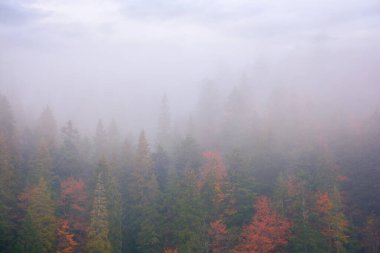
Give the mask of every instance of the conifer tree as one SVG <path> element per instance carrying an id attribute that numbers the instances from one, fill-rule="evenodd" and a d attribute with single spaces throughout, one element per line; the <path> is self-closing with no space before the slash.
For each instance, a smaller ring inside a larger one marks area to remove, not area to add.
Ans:
<path id="1" fill-rule="evenodd" d="M 10 250 L 14 237 L 14 230 L 16 225 L 14 215 L 17 209 L 17 187 L 20 186 L 20 179 L 18 171 L 18 164 L 19 160 L 17 155 L 18 153 L 16 148 L 15 137 L 14 122 L 12 110 L 7 98 L 0 94 L 0 252 L 5 251 L 6 252 Z"/>
<path id="2" fill-rule="evenodd" d="M 33 252 L 49 253 L 53 248 L 56 236 L 57 221 L 55 215 L 55 206 L 49 188 L 45 179 L 41 177 L 37 185 L 31 188 L 22 195 L 21 198 L 25 203 L 26 211 L 26 215 L 24 221 L 22 234 L 20 240 L 22 245 L 25 245 L 25 251 L 20 252 Z"/>
<path id="3" fill-rule="evenodd" d="M 93 201 L 90 222 L 88 233 L 88 239 L 87 248 L 89 253 L 112 253 L 111 244 L 109 238 L 109 226 L 107 204 L 107 199 L 105 185 L 104 180 L 104 161 L 100 161 L 96 177 L 96 184 L 93 197 Z"/>
<path id="4" fill-rule="evenodd" d="M 158 193 L 158 186 L 156 177 L 153 168 L 149 147 L 143 131 L 140 135 L 136 156 L 136 163 L 131 172 L 129 183 L 128 197 L 129 219 L 129 225 L 132 231 L 134 231 L 134 239 L 137 246 L 141 252 L 157 252 L 160 248 L 160 234 L 158 230 L 158 224 L 159 216 L 157 208 Z"/>
<path id="5" fill-rule="evenodd" d="M 36 184 L 41 177 L 45 179 L 50 185 L 52 179 L 52 175 L 53 163 L 51 156 L 49 147 L 47 143 L 43 142 L 42 141 L 39 145 L 37 153 L 35 158 L 32 162 L 32 169 L 31 173 L 28 178 L 29 180 L 32 184 Z"/>
<path id="6" fill-rule="evenodd" d="M 83 168 L 83 161 L 80 156 L 79 148 L 80 138 L 78 131 L 73 125 L 70 120 L 66 125 L 66 126 L 62 128 L 62 143 L 59 150 L 57 160 L 57 175 L 63 179 L 72 176 L 77 177 L 82 174 Z"/>
<path id="7" fill-rule="evenodd" d="M 51 152 L 54 152 L 56 148 L 57 140 L 57 125 L 54 117 L 52 112 L 49 107 L 46 107 L 41 114 L 39 119 L 37 132 L 38 138 L 40 143 L 45 143 L 48 147 Z"/>
<path id="8" fill-rule="evenodd" d="M 122 249 L 122 211 L 121 196 L 118 184 L 116 177 L 112 175 L 108 175 L 106 188 L 107 190 L 107 205 L 109 217 L 109 235 L 110 241 L 112 248 L 112 253 L 120 253 Z"/>

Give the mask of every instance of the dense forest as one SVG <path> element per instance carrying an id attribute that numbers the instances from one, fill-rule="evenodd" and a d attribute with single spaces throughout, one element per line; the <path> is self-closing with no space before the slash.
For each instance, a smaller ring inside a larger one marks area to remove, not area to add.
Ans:
<path id="1" fill-rule="evenodd" d="M 326 111 L 317 110 L 318 102 L 295 92 L 283 90 L 268 97 L 266 110 L 257 111 L 247 85 L 236 85 L 228 95 L 217 99 L 215 85 L 209 84 L 202 89 L 197 107 L 184 124 L 176 124 L 170 112 L 168 98 L 163 98 L 155 132 L 148 134 L 143 130 L 137 135 L 128 135 L 119 130 L 118 119 L 108 123 L 99 121 L 91 135 L 79 131 L 74 122 L 58 125 L 53 111 L 47 107 L 41 113 L 40 117 L 32 122 L 23 122 L 9 99 L 2 94 L 0 98 L 0 252 L 68 253 L 72 252 L 131 253 L 208 253 L 324 252 L 380 252 L 380 115 L 374 108 L 360 113 L 341 108 L 332 108 Z"/>

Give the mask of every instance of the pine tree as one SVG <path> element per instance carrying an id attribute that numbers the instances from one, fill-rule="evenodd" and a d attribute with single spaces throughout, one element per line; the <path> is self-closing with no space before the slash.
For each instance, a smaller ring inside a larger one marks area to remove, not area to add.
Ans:
<path id="1" fill-rule="evenodd" d="M 160 236 L 158 224 L 159 216 L 157 208 L 158 195 L 159 193 L 157 180 L 153 168 L 149 147 L 143 131 L 140 135 L 136 156 L 136 162 L 131 172 L 128 183 L 128 201 L 127 206 L 129 215 L 128 222 L 130 234 L 133 238 L 138 248 L 142 252 L 156 252 L 160 250 Z"/>
<path id="2" fill-rule="evenodd" d="M 57 138 L 57 125 L 54 117 L 52 112 L 49 107 L 46 107 L 41 114 L 39 120 L 37 128 L 37 133 L 39 141 L 39 143 L 43 143 L 48 146 L 49 150 L 52 152 L 54 152 L 56 148 Z"/>
<path id="3" fill-rule="evenodd" d="M 81 159 L 79 146 L 80 142 L 80 137 L 77 129 L 73 125 L 71 121 L 69 121 L 66 126 L 62 128 L 62 143 L 59 150 L 57 160 L 57 175 L 63 179 L 71 176 L 75 177 L 79 177 L 83 171 L 83 160 Z"/>
<path id="4" fill-rule="evenodd" d="M 166 204 L 167 208 L 165 215 L 166 224 L 164 224 L 166 232 L 166 238 L 168 246 L 177 247 L 179 252 L 188 253 L 197 253 L 206 252 L 208 247 L 208 224 L 205 219 L 207 211 L 203 206 L 198 184 L 198 177 L 194 170 L 190 168 L 184 170 L 182 177 L 171 179 L 175 182 L 170 183 L 170 194 L 168 195 Z"/>
<path id="5" fill-rule="evenodd" d="M 121 196 L 117 182 L 116 177 L 109 174 L 107 182 L 108 181 L 106 189 L 107 189 L 107 205 L 109 212 L 108 211 L 109 217 L 109 235 L 110 241 L 112 248 L 112 253 L 120 253 L 122 249 L 122 211 Z"/>
<path id="6" fill-rule="evenodd" d="M 101 161 L 97 172 L 96 185 L 94 192 L 92 209 L 91 213 L 90 224 L 88 232 L 88 239 L 87 248 L 89 253 L 111 253 L 112 251 L 111 244 L 109 238 L 109 226 L 107 205 L 106 192 L 104 181 L 104 168 L 105 164 Z"/>
<path id="7" fill-rule="evenodd" d="M 26 214 L 20 239 L 22 245 L 25 245 L 25 251 L 21 252 L 33 252 L 49 253 L 53 248 L 56 237 L 55 233 L 57 225 L 57 221 L 55 215 L 55 206 L 49 188 L 45 179 L 40 177 L 38 184 L 27 191 L 21 196 L 21 200 L 25 203 L 26 210 Z"/>
<path id="8" fill-rule="evenodd" d="M 41 177 L 45 179 L 48 183 L 51 183 L 52 177 L 53 162 L 51 156 L 49 147 L 47 143 L 41 142 L 39 145 L 37 154 L 35 158 L 32 162 L 32 170 L 28 178 L 30 182 L 30 183 L 34 184 L 38 183 L 38 181 Z"/>

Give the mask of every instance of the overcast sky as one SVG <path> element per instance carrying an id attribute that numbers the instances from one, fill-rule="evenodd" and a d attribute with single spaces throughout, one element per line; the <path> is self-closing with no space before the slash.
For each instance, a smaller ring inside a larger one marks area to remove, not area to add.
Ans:
<path id="1" fill-rule="evenodd" d="M 297 84 L 315 86 L 334 83 L 341 89 L 343 85 L 354 94 L 363 93 L 359 99 L 380 90 L 380 0 L 375 0 L 198 0 L 0 0 L 0 92 L 17 97 L 26 110 L 39 110 L 49 104 L 59 117 L 79 120 L 87 115 L 90 120 L 126 116 L 131 121 L 148 122 L 164 93 L 168 95 L 172 112 L 187 112 L 195 102 L 198 90 L 203 80 L 212 79 L 221 85 L 231 86 L 244 75 L 254 82 L 256 90 L 265 90 L 269 86 Z M 131 127 L 138 125 L 128 122 Z"/>

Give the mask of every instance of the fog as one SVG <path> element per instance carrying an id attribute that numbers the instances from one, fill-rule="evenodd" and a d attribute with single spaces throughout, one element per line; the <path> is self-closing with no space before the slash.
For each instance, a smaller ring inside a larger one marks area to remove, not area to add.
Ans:
<path id="1" fill-rule="evenodd" d="M 243 252 L 342 253 L 380 253 L 380 0 L 209 0 L 0 0 L 0 252 L 19 253 L 43 252 L 114 253 L 236 253 Z"/>
<path id="2" fill-rule="evenodd" d="M 316 103 L 324 103 L 329 100 L 332 106 L 343 106 L 366 107 L 378 100 L 379 89 L 380 39 L 380 6 L 377 0 L 355 1 L 236 1 L 218 0 L 205 2 L 199 1 L 86 1 L 3 0 L 0 5 L 0 91 L 15 99 L 26 116 L 37 117 L 45 106 L 50 106 L 61 123 L 70 119 L 87 131 L 100 119 L 107 121 L 115 119 L 124 130 L 152 129 L 157 120 L 158 108 L 162 97 L 166 94 L 174 120 L 182 120 L 190 115 L 197 104 L 201 85 L 209 81 L 214 82 L 222 94 L 227 94 L 231 88 L 244 80 L 251 85 L 256 100 L 262 102 L 277 88 L 310 93 Z"/>

